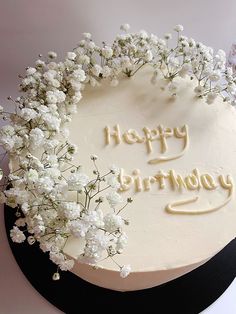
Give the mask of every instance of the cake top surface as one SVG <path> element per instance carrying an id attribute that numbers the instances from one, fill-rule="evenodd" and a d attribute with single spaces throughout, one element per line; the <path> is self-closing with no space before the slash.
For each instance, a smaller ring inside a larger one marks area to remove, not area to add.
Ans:
<path id="1" fill-rule="evenodd" d="M 19 89 L 24 93 L 15 100 L 9 97 L 15 110 L 5 111 L 0 105 L 0 116 L 9 122 L 0 129 L 0 144 L 10 156 L 10 174 L 4 178 L 0 171 L 0 177 L 4 179 L 0 200 L 16 210 L 17 219 L 9 234 L 14 242 L 20 243 L 26 240 L 31 244 L 39 242 L 41 251 L 49 253 L 49 258 L 62 270 L 69 270 L 73 268 L 75 258 L 84 263 L 96 265 L 101 261 L 103 268 L 119 270 L 121 277 L 125 277 L 132 271 L 152 270 L 172 268 L 201 261 L 213 255 L 235 236 L 234 209 L 235 111 L 231 105 L 235 105 L 236 79 L 232 69 L 227 66 L 225 52 L 219 49 L 215 54 L 213 49 L 181 34 L 183 26 L 178 24 L 174 29 L 176 42 L 171 42 L 172 34 L 166 34 L 163 39 L 144 31 L 129 33 L 129 25 L 125 23 L 111 45 L 104 42 L 99 46 L 94 42 L 90 33 L 84 33 L 77 47 L 67 53 L 63 61 L 56 61 L 57 53 L 50 51 L 47 58 L 39 57 L 33 67 L 27 68 Z M 60 277 L 57 271 L 53 277 L 56 281 Z"/>
<path id="2" fill-rule="evenodd" d="M 70 124 L 70 139 L 78 145 L 78 160 L 86 174 L 91 172 L 91 163 L 88 156 L 95 154 L 99 156 L 98 167 L 104 171 L 108 165 L 115 164 L 122 169 L 119 178 L 121 185 L 120 192 L 123 198 L 132 197 L 134 201 L 123 211 L 123 215 L 130 223 L 126 230 L 129 242 L 123 253 L 116 257 L 119 264 L 131 263 L 133 271 L 142 271 L 173 268 L 194 263 L 211 257 L 235 237 L 236 219 L 234 181 L 236 174 L 235 166 L 236 152 L 236 114 L 234 108 L 218 98 L 212 106 L 195 96 L 193 82 L 189 79 L 178 79 L 178 97 L 172 96 L 165 88 L 166 83 L 160 77 L 154 85 L 150 84 L 152 72 L 147 66 L 131 78 L 124 78 L 117 87 L 113 88 L 104 83 L 99 87 L 85 89 L 77 113 Z M 75 258 L 80 252 L 79 239 L 69 239 L 65 252 Z M 115 266 L 110 260 L 105 260 L 100 265 L 106 268 L 115 270 Z"/>

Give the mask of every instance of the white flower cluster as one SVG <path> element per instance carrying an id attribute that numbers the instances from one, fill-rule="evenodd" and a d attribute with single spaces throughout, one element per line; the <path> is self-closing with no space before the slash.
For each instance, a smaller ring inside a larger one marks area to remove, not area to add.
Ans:
<path id="1" fill-rule="evenodd" d="M 68 270 L 72 268 L 74 264 L 74 260 L 69 260 L 62 252 L 68 238 L 72 235 L 78 238 L 84 239 L 84 251 L 79 258 L 80 262 L 88 263 L 93 265 L 98 263 L 101 259 L 111 257 L 117 254 L 121 254 L 127 242 L 127 237 L 124 231 L 125 221 L 119 213 L 126 205 L 129 201 L 121 208 L 115 209 L 124 201 L 116 189 L 119 187 L 117 176 L 112 169 L 106 175 L 101 175 L 98 169 L 94 159 L 93 160 L 95 168 L 94 172 L 95 178 L 91 179 L 76 166 L 71 166 L 71 170 L 67 174 L 66 178 L 61 178 L 61 172 L 65 177 L 64 169 L 66 162 L 66 158 L 61 159 L 62 156 L 71 149 L 71 144 L 66 144 L 62 151 L 60 145 L 58 151 L 62 152 L 55 155 L 47 155 L 40 160 L 36 157 L 30 154 L 18 158 L 20 166 L 19 170 L 14 174 L 9 174 L 9 182 L 12 186 L 4 192 L 4 200 L 7 205 L 14 208 L 20 206 L 24 218 L 18 218 L 13 228 L 10 232 L 10 236 L 14 242 L 21 243 L 27 238 L 20 228 L 27 226 L 27 231 L 29 235 L 27 239 L 29 244 L 33 244 L 37 239 L 43 252 L 49 252 L 50 259 L 62 270 Z M 104 215 L 101 205 L 106 199 L 100 195 L 103 191 L 110 206 L 110 211 Z M 76 193 L 77 197 L 77 201 L 68 201 L 68 191 Z M 121 276 L 123 272 L 120 266 Z M 111 181 L 113 185 L 107 183 Z"/>
<path id="2" fill-rule="evenodd" d="M 118 213 L 121 209 L 116 209 L 116 205 L 121 204 L 122 198 L 117 192 L 119 185 L 117 178 L 118 172 L 111 169 L 108 174 L 102 176 L 98 171 L 95 162 L 98 157 L 93 156 L 95 178 L 91 178 L 72 163 L 73 157 L 77 150 L 76 146 L 67 141 L 68 133 L 66 126 L 76 111 L 78 103 L 82 97 L 81 92 L 88 76 L 85 69 L 86 55 L 83 63 L 78 62 L 79 55 L 74 52 L 69 52 L 64 62 L 55 63 L 56 53 L 48 52 L 49 62 L 37 60 L 34 67 L 28 68 L 20 86 L 23 95 L 15 100 L 15 114 L 9 114 L 10 123 L 0 129 L 0 143 L 5 148 L 14 164 L 19 166 L 8 177 L 9 189 L 5 190 L 1 197 L 1 201 L 23 213 L 23 218 L 18 219 L 10 233 L 11 237 L 14 242 L 20 243 L 26 240 L 25 229 L 28 233 L 27 242 L 32 245 L 35 241 L 39 242 L 41 250 L 49 253 L 50 259 L 62 270 L 67 270 L 73 267 L 74 260 L 69 260 L 62 251 L 70 235 L 84 239 L 84 253 L 79 257 L 80 261 L 92 264 L 98 263 L 100 259 L 120 254 L 127 242 L 123 227 L 123 219 Z M 108 223 L 108 214 L 104 215 L 101 207 L 103 199 L 100 194 L 108 188 L 112 190 L 107 197 L 110 213 L 115 216 L 112 221 Z M 77 201 L 69 201 L 68 193 L 75 192 Z M 103 53 L 107 58 L 111 52 L 108 48 L 104 47 Z M 1 110 L 2 117 L 6 118 L 6 114 Z M 95 73 L 96 66 L 92 72 Z"/>
<path id="3" fill-rule="evenodd" d="M 184 29 L 182 25 L 176 25 L 174 30 L 177 34 L 177 39 L 176 44 L 171 44 L 172 33 L 165 34 L 164 38 L 160 38 L 153 34 L 149 34 L 145 31 L 141 31 L 136 33 L 128 33 L 129 28 L 129 24 L 124 24 L 120 28 L 124 33 L 117 35 L 111 46 L 104 43 L 102 47 L 97 46 L 91 38 L 91 34 L 87 33 L 84 34 L 84 39 L 80 41 L 79 46 L 75 50 L 76 57 L 74 59 L 82 66 L 86 73 L 86 78 L 84 82 L 88 82 L 93 86 L 99 85 L 102 79 L 109 79 L 112 86 L 116 86 L 119 82 L 121 74 L 132 76 L 142 67 L 147 64 L 153 67 L 153 76 L 151 80 L 155 84 L 158 75 L 166 80 L 166 87 L 172 95 L 176 95 L 178 91 L 177 77 L 183 78 L 188 76 L 191 80 L 195 79 L 196 85 L 195 92 L 197 97 L 205 98 L 208 104 L 212 104 L 218 95 L 222 96 L 224 101 L 231 102 L 232 106 L 236 104 L 236 79 L 231 68 L 227 66 L 225 52 L 220 49 L 215 55 L 212 48 L 185 36 L 180 34 Z"/>
<path id="4" fill-rule="evenodd" d="M 94 167 L 94 178 L 89 176 L 73 163 L 73 158 L 77 150 L 76 146 L 68 141 L 69 133 L 66 125 L 72 118 L 82 97 L 81 93 L 87 83 L 95 87 L 103 80 L 109 80 L 112 86 L 117 86 L 122 75 L 132 76 L 142 67 L 147 64 L 153 68 L 152 84 L 156 82 L 158 74 L 166 80 L 166 86 L 173 96 L 178 92 L 178 86 L 175 78 L 187 76 L 197 82 L 194 92 L 197 96 L 204 97 L 210 105 L 218 95 L 235 105 L 236 81 L 231 68 L 226 67 L 224 51 L 220 50 L 214 56 L 213 49 L 180 34 L 184 30 L 180 24 L 173 29 L 177 34 L 177 44 L 172 47 L 170 43 L 171 34 L 166 34 L 163 39 L 143 31 L 136 33 L 128 33 L 129 25 L 125 24 L 121 26 L 122 33 L 116 37 L 111 45 L 103 43 L 101 47 L 95 44 L 89 33 L 85 33 L 77 48 L 67 54 L 64 61 L 56 63 L 57 54 L 52 51 L 48 53 L 48 61 L 37 60 L 34 66 L 27 69 L 20 85 L 22 96 L 13 101 L 15 108 L 14 113 L 7 113 L 0 106 L 0 114 L 4 120 L 9 119 L 9 123 L 0 128 L 0 144 L 5 149 L 16 168 L 3 183 L 12 186 L 1 194 L 0 200 L 9 206 L 17 209 L 17 213 L 22 212 L 22 217 L 18 218 L 10 234 L 13 241 L 20 243 L 26 239 L 31 245 L 38 240 L 41 250 L 49 253 L 50 259 L 62 270 L 67 270 L 73 267 L 73 260 L 69 260 L 63 253 L 63 248 L 71 235 L 83 239 L 85 244 L 83 253 L 79 258 L 81 262 L 96 264 L 101 259 L 121 254 L 128 240 L 123 228 L 127 223 L 119 213 L 125 206 L 118 208 L 123 201 L 119 193 L 118 170 L 115 166 L 111 167 L 109 173 L 102 175 L 98 170 L 96 163 L 97 156 L 91 156 Z M 131 272 L 130 265 L 120 266 L 120 276 L 125 277 Z M 76 194 L 75 201 L 69 201 L 71 192 Z M 103 201 L 107 201 L 106 212 L 102 209 Z M 57 271 L 52 277 L 56 280 L 60 278 Z M 28 236 L 24 233 L 27 228 Z"/>

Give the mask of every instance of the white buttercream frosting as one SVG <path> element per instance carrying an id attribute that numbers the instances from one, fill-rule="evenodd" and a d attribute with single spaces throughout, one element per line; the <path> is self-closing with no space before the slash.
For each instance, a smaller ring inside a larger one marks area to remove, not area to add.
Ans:
<path id="1" fill-rule="evenodd" d="M 168 92 L 160 89 L 161 83 L 157 80 L 156 86 L 149 83 L 152 75 L 148 69 L 144 69 L 131 78 L 125 78 L 114 88 L 105 83 L 96 88 L 86 87 L 76 115 L 70 124 L 70 140 L 78 145 L 78 164 L 82 165 L 87 172 L 91 172 L 90 154 L 95 154 L 99 156 L 98 164 L 101 170 L 105 171 L 108 165 L 115 164 L 122 168 L 121 185 L 121 193 L 126 197 L 131 196 L 134 200 L 123 213 L 130 223 L 127 232 L 129 240 L 127 248 L 116 259 L 120 265 L 131 264 L 132 272 L 130 282 L 128 277 L 121 283 L 120 279 L 115 280 L 116 266 L 109 259 L 101 262 L 102 269 L 89 271 L 90 266 L 77 264 L 72 270 L 83 278 L 96 284 L 117 290 L 134 290 L 149 287 L 164 282 L 191 270 L 204 262 L 225 246 L 236 234 L 236 204 L 234 184 L 236 177 L 236 110 L 231 106 L 218 98 L 212 106 L 195 97 L 194 86 L 190 80 L 178 79 L 179 88 L 178 97 L 171 97 Z M 75 259 L 80 253 L 80 245 L 76 239 L 70 239 L 64 251 Z M 143 284 L 139 283 L 142 277 Z"/>

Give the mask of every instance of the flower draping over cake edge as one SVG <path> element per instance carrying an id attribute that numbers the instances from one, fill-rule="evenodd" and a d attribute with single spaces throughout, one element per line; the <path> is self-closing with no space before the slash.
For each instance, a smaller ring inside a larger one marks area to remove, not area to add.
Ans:
<path id="1" fill-rule="evenodd" d="M 16 210 L 17 219 L 10 233 L 12 240 L 18 244 L 26 240 L 31 245 L 38 241 L 41 251 L 49 253 L 49 257 L 61 271 L 73 268 L 74 260 L 68 259 L 63 250 L 68 238 L 72 235 L 84 241 L 83 253 L 79 256 L 79 261 L 97 266 L 101 259 L 110 258 L 118 265 L 122 279 L 132 271 L 130 265 L 119 265 L 114 258 L 116 254 L 121 254 L 127 243 L 127 236 L 123 228 L 129 222 L 121 216 L 121 212 L 132 199 L 128 198 L 125 203 L 119 193 L 118 168 L 112 165 L 106 174 L 101 174 L 97 162 L 97 156 L 91 155 L 93 176 L 83 173 L 83 167 L 73 164 L 73 158 L 78 148 L 69 141 L 69 134 L 66 126 L 71 120 L 82 97 L 82 92 L 86 85 L 99 86 L 103 80 L 109 80 L 111 86 L 117 86 L 123 75 L 130 77 L 145 65 L 153 69 L 150 81 L 155 85 L 158 77 L 163 78 L 163 85 L 158 87 L 168 90 L 171 96 L 178 97 L 178 84 L 176 78 L 188 77 L 196 83 L 194 93 L 211 105 L 218 96 L 235 106 L 236 80 L 231 68 L 227 67 L 225 53 L 220 49 L 215 55 L 213 49 L 180 34 L 183 30 L 182 24 L 173 28 L 177 35 L 175 45 L 171 42 L 172 34 L 166 34 L 163 39 L 143 31 L 129 34 L 129 25 L 124 23 L 121 27 L 122 34 L 117 35 L 112 45 L 104 43 L 99 47 L 92 39 L 91 34 L 84 33 L 83 38 L 75 49 L 67 54 L 64 61 L 56 62 L 57 53 L 50 51 L 46 61 L 40 56 L 33 67 L 27 68 L 20 85 L 20 90 L 24 94 L 14 100 L 8 97 L 15 109 L 8 112 L 0 107 L 1 117 L 8 122 L 0 130 L 0 143 L 12 161 L 18 167 L 10 170 L 10 174 L 2 179 L 3 185 L 0 200 Z M 76 195 L 73 201 L 68 200 L 68 195 L 72 190 Z M 56 280 L 60 278 L 58 269 L 52 278 Z"/>

